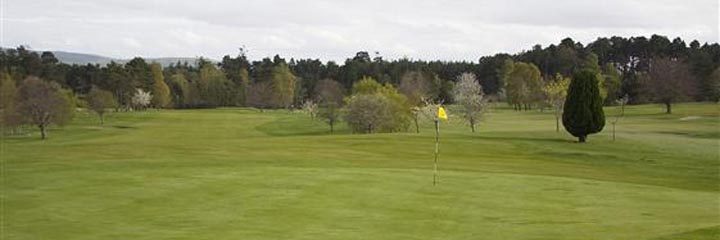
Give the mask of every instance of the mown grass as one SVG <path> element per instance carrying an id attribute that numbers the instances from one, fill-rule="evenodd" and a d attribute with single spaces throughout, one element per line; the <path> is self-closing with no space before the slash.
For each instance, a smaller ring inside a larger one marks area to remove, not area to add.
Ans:
<path id="1" fill-rule="evenodd" d="M 661 105 L 630 106 L 617 128 L 617 140 L 612 142 L 608 124 L 604 132 L 590 136 L 588 144 L 578 144 L 565 132 L 556 133 L 553 115 L 546 112 L 515 112 L 500 106 L 489 113 L 476 134 L 456 119 L 442 124 L 439 186 L 432 186 L 432 158 L 434 139 L 431 122 L 424 122 L 420 133 L 353 135 L 341 124 L 335 134 L 329 134 L 326 125 L 299 112 L 277 111 L 260 112 L 250 109 L 174 110 L 111 114 L 103 127 L 88 113 L 79 113 L 74 124 L 50 131 L 50 140 L 40 141 L 36 133 L 2 139 L 3 239 L 496 239 L 716 239 L 720 221 L 720 110 L 716 104 L 684 104 L 676 106 L 672 115 L 663 115 Z M 618 110 L 606 107 L 608 119 Z"/>

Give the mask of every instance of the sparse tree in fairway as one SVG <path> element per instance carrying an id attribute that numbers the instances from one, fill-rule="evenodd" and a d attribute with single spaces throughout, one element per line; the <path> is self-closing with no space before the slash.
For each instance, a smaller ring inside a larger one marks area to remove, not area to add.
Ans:
<path id="1" fill-rule="evenodd" d="M 343 95 L 344 90 L 340 83 L 330 79 L 325 79 L 318 82 L 315 88 L 315 92 L 317 95 L 317 100 L 319 103 L 319 107 L 318 116 L 324 119 L 328 124 L 330 128 L 330 133 L 334 132 L 334 126 L 340 118 L 340 111 L 342 104 L 344 93 Z"/>
<path id="2" fill-rule="evenodd" d="M 98 116 L 100 120 L 100 125 L 104 124 L 104 115 L 108 108 L 114 108 L 117 104 L 111 92 L 103 90 L 93 86 L 89 92 L 86 97 L 86 102 L 87 100 L 89 110 L 95 112 Z"/>
<path id="3" fill-rule="evenodd" d="M 615 130 L 617 124 L 622 117 L 624 117 L 625 107 L 626 105 L 629 101 L 629 97 L 626 93 L 626 95 L 616 100 L 617 105 L 621 108 L 620 109 L 619 113 L 615 116 L 615 119 L 611 122 L 612 126 L 612 138 L 614 142 L 616 138 Z"/>
<path id="4" fill-rule="evenodd" d="M 138 88 L 132 98 L 131 101 L 134 107 L 139 110 L 143 110 L 148 106 L 150 105 L 152 99 L 152 95 L 150 92 L 146 92 L 141 89 Z"/>
<path id="5" fill-rule="evenodd" d="M 27 77 L 19 89 L 19 103 L 18 110 L 27 123 L 37 126 L 40 130 L 42 139 L 46 139 L 47 135 L 47 127 L 51 124 L 63 124 L 70 120 L 72 106 L 68 98 L 61 92 L 61 88 L 57 84 L 44 81 L 36 77 Z"/>
<path id="6" fill-rule="evenodd" d="M 354 131 L 359 132 L 371 133 L 376 132 L 394 132 L 407 130 L 411 119 L 411 109 L 406 97 L 398 92 L 392 85 L 388 84 L 383 85 L 369 77 L 367 77 L 353 85 L 353 95 L 347 100 L 345 120 Z M 363 109 L 364 106 L 373 109 Z M 382 114 L 376 116 L 371 114 Z"/>
<path id="7" fill-rule="evenodd" d="M 458 78 L 457 84 L 455 85 L 453 98 L 462 108 L 463 116 L 470 126 L 472 133 L 476 131 L 476 125 L 486 110 L 487 102 L 484 98 L 484 94 L 482 90 L 482 87 L 479 83 L 474 74 L 470 73 L 462 73 Z"/>
<path id="8" fill-rule="evenodd" d="M 430 82 L 421 72 L 415 71 L 410 71 L 403 74 L 398 90 L 407 97 L 409 103 L 412 107 L 412 111 L 414 123 L 416 128 L 416 132 L 419 133 L 419 125 L 418 120 L 420 113 L 420 109 L 424 103 L 426 99 L 430 98 L 431 91 L 431 87 Z"/>
<path id="9" fill-rule="evenodd" d="M 602 104 L 602 98 L 599 91 L 597 81 L 597 74 L 589 70 L 582 70 L 574 75 L 569 87 L 562 115 L 563 124 L 566 130 L 574 136 L 582 143 L 586 142 L 587 135 L 599 132 L 604 128 L 605 120 Z"/>
<path id="10" fill-rule="evenodd" d="M 312 100 L 307 100 L 303 102 L 302 107 L 303 111 L 305 111 L 311 118 L 311 120 L 314 120 L 316 115 L 317 115 L 318 109 L 318 104 L 316 103 Z"/>
<path id="11" fill-rule="evenodd" d="M 688 69 L 688 66 L 679 59 L 663 58 L 656 58 L 651 61 L 648 74 L 644 76 L 644 86 L 652 96 L 656 103 L 660 103 L 665 105 L 667 114 L 672 114 L 672 104 L 678 101 L 687 99 L 693 94 L 697 84 L 695 79 Z"/>
<path id="12" fill-rule="evenodd" d="M 563 110 L 563 106 L 567 95 L 567 90 L 570 83 L 570 79 L 565 77 L 558 73 L 555 77 L 553 81 L 547 83 L 542 89 L 545 94 L 546 99 L 546 103 L 553 108 L 554 113 L 556 121 L 556 132 L 559 132 L 560 119 L 562 115 Z"/>
<path id="13" fill-rule="evenodd" d="M 386 125 L 392 121 L 392 114 L 390 106 L 390 102 L 385 96 L 378 94 L 359 94 L 349 98 L 345 108 L 345 120 L 354 132 L 369 133 L 375 133 L 381 126 Z"/>

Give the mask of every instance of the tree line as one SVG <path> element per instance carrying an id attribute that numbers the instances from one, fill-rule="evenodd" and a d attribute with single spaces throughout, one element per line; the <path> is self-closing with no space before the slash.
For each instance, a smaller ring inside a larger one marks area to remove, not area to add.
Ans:
<path id="1" fill-rule="evenodd" d="M 417 119 L 424 114 L 422 106 L 429 102 L 458 103 L 466 112 L 473 128 L 485 101 L 505 101 L 517 110 L 540 109 L 554 109 L 559 122 L 570 77 L 582 69 L 595 73 L 602 104 L 613 105 L 619 97 L 628 100 L 630 104 L 651 103 L 664 103 L 669 114 L 673 102 L 684 100 L 697 101 L 717 101 L 720 97 L 720 45 L 692 41 L 689 45 L 679 38 L 671 40 L 664 36 L 654 35 L 649 37 L 622 37 L 600 38 L 586 45 L 567 38 L 546 47 L 536 45 L 530 50 L 514 54 L 503 53 L 479 58 L 478 62 L 456 61 L 428 61 L 407 59 L 385 60 L 377 52 L 373 55 L 363 50 L 341 64 L 331 61 L 325 62 L 315 59 L 284 59 L 280 55 L 251 62 L 242 48 L 236 56 L 227 55 L 217 63 L 201 58 L 195 63 L 180 62 L 164 67 L 137 57 L 124 64 L 112 62 L 106 65 L 70 65 L 62 63 L 50 52 L 37 53 L 22 46 L 0 51 L 0 90 L 2 94 L 3 125 L 28 123 L 30 117 L 20 115 L 18 109 L 31 99 L 22 98 L 22 90 L 29 87 L 38 88 L 38 82 L 48 91 L 62 93 L 66 105 L 86 107 L 102 116 L 106 109 L 122 111 L 150 108 L 202 108 L 226 106 L 247 106 L 259 108 L 306 108 L 316 116 L 326 119 L 331 127 L 342 118 L 356 131 L 363 132 L 407 130 L 413 122 L 418 132 Z M 355 109 L 366 109 L 368 105 L 379 106 L 376 115 L 394 119 L 364 119 L 360 116 L 349 117 Z M 401 115 L 383 114 L 383 111 L 401 112 Z M 477 82 L 477 87 L 468 82 Z"/>

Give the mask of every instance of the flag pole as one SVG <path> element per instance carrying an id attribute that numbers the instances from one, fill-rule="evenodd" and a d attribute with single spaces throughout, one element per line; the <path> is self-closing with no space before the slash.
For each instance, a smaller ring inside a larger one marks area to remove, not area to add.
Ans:
<path id="1" fill-rule="evenodd" d="M 435 138 L 436 142 L 435 143 L 434 166 L 433 185 L 434 186 L 437 184 L 438 180 L 438 165 L 439 145 L 439 130 L 440 124 L 439 119 L 436 119 L 435 122 Z"/>

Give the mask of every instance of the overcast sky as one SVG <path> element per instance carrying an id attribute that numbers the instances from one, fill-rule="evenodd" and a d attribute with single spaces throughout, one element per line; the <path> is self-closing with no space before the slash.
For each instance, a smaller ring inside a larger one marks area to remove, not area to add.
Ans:
<path id="1" fill-rule="evenodd" d="M 679 36 L 689 43 L 693 38 L 705 42 L 718 42 L 719 0 L 608 0 L 596 1 L 562 0 L 543 1 L 527 0 L 430 0 L 374 0 L 352 1 L 331 0 L 313 1 L 268 0 L 248 1 L 221 0 L 183 1 L 161 0 L 62 0 L 0 0 L 1 24 L 0 45 L 6 47 L 25 45 L 38 50 L 61 50 L 104 55 L 117 58 L 144 57 L 185 57 L 202 56 L 218 59 L 227 54 L 236 55 L 239 47 L 245 46 L 251 59 L 257 59 L 278 53 L 287 58 L 319 58 L 325 60 L 343 60 L 360 50 L 377 51 L 386 59 L 405 57 L 416 59 L 466 60 L 475 61 L 481 56 L 504 52 L 515 53 L 537 44 L 548 45 L 568 36 L 585 44 L 601 36 L 630 36 L 660 34 L 673 38 Z"/>

